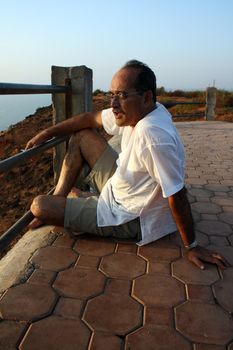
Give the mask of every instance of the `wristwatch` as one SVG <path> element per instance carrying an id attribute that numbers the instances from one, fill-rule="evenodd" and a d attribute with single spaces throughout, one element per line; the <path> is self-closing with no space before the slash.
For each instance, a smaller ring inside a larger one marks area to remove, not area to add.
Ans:
<path id="1" fill-rule="evenodd" d="M 185 245 L 185 248 L 189 250 L 190 250 L 196 247 L 198 244 L 196 240 L 194 240 L 191 244 L 187 245 Z"/>

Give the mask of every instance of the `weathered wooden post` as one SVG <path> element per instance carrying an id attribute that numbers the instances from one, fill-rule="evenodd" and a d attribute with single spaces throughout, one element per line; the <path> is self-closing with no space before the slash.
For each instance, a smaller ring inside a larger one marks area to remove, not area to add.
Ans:
<path id="1" fill-rule="evenodd" d="M 215 109 L 216 103 L 217 89 L 214 87 L 208 87 L 206 91 L 206 104 L 205 119 L 209 121 L 214 120 L 215 118 Z"/>
<path id="2" fill-rule="evenodd" d="M 64 67 L 52 66 L 52 85 L 60 85 L 62 86 L 67 84 L 71 86 L 71 95 L 59 94 L 52 94 L 53 110 L 53 123 L 55 124 L 65 120 L 70 117 L 83 112 L 91 111 L 92 107 L 92 70 L 84 66 L 68 67 Z M 62 162 L 64 158 L 66 150 L 66 144 L 64 143 L 55 147 L 54 154 L 54 160 L 53 164 L 54 170 L 54 179 L 56 184 L 58 180 L 61 168 Z"/>

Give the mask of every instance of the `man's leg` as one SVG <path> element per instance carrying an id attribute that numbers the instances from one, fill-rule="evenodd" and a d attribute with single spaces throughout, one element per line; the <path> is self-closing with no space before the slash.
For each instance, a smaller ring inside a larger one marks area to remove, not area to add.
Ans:
<path id="1" fill-rule="evenodd" d="M 31 210 L 35 218 L 29 225 L 29 228 L 35 228 L 44 223 L 49 224 L 59 225 L 63 226 L 64 220 L 64 214 L 66 199 L 66 197 L 75 183 L 77 177 L 82 168 L 84 161 L 88 163 L 91 169 L 93 167 L 106 148 L 107 144 L 106 140 L 96 132 L 89 129 L 85 129 L 78 132 L 71 136 L 67 153 L 64 159 L 59 179 L 53 196 L 47 196 L 45 195 L 36 197 L 32 203 Z"/>
<path id="2" fill-rule="evenodd" d="M 85 129 L 73 135 L 70 140 L 68 150 L 64 159 L 59 179 L 55 189 L 54 194 L 55 195 L 66 197 L 74 185 L 79 173 L 83 167 L 84 161 L 87 162 L 91 169 L 92 169 L 99 158 L 107 147 L 107 141 L 100 135 L 94 131 L 89 129 Z"/>

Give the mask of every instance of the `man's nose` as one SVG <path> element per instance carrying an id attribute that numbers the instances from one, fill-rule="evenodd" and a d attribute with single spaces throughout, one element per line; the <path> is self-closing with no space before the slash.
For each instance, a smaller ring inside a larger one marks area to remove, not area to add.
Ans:
<path id="1" fill-rule="evenodd" d="M 116 95 L 114 96 L 112 96 L 111 101 L 111 107 L 114 107 L 112 108 L 117 107 L 120 105 L 119 101 L 119 97 Z"/>

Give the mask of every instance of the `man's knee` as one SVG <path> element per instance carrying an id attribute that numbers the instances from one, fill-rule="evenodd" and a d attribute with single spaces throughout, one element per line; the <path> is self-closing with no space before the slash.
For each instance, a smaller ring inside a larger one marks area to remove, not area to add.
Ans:
<path id="1" fill-rule="evenodd" d="M 35 197 L 31 205 L 31 211 L 35 217 L 42 218 L 44 213 L 46 212 L 47 200 L 48 196 L 46 195 L 40 195 L 36 197 Z"/>
<path id="2" fill-rule="evenodd" d="M 94 131 L 90 129 L 82 129 L 72 134 L 70 138 L 69 145 L 70 146 L 76 146 L 74 147 L 80 146 L 82 142 L 86 139 L 88 139 L 93 135 Z"/>

